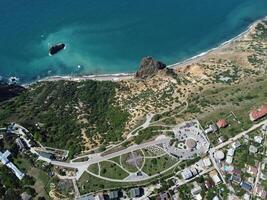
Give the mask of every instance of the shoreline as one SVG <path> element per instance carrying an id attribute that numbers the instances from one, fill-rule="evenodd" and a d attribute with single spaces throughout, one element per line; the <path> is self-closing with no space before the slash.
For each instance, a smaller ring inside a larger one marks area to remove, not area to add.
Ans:
<path id="1" fill-rule="evenodd" d="M 23 84 L 21 86 L 28 87 L 33 84 L 40 82 L 51 81 L 58 81 L 62 80 L 69 81 L 78 81 L 76 82 L 88 80 L 103 81 L 116 81 L 114 82 L 125 80 L 133 79 L 135 73 L 117 73 L 113 74 L 106 74 L 84 75 L 70 75 L 62 76 L 58 75 L 54 76 L 49 76 L 29 83 Z M 206 51 L 200 53 L 194 56 L 184 60 L 167 66 L 169 68 L 176 68 L 191 64 L 198 61 L 199 60 L 209 54 L 226 47 L 232 43 L 240 39 L 250 32 L 256 24 L 258 24 L 260 21 L 267 20 L 267 16 L 265 16 L 255 21 L 249 25 L 248 26 L 245 31 L 242 32 L 236 36 L 224 42 L 223 42 L 217 46 Z"/>

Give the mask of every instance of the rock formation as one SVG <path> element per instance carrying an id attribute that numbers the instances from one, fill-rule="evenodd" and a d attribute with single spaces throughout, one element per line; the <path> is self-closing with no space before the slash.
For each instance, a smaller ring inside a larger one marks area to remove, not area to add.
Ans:
<path id="1" fill-rule="evenodd" d="M 154 60 L 152 57 L 146 57 L 142 59 L 139 69 L 136 73 L 135 76 L 136 78 L 140 78 L 143 79 L 151 77 L 157 74 L 158 72 L 158 71 L 162 70 L 166 68 L 166 64 L 163 63 L 159 61 Z"/>

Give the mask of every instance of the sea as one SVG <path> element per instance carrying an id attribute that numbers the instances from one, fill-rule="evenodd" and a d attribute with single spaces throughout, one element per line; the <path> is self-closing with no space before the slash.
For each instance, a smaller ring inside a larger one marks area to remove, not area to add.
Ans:
<path id="1" fill-rule="evenodd" d="M 104 74 L 131 73 L 137 70 L 141 59 L 146 56 L 151 56 L 168 64 L 179 62 L 209 50 L 245 31 L 252 22 L 267 15 L 267 0 L 223 0 L 219 1 L 211 0 L 14 0 L 0 0 L 0 78 L 6 79 L 13 76 L 18 77 L 22 83 L 30 82 L 50 76 Z M 66 44 L 66 49 L 53 56 L 48 56 L 48 50 L 51 46 L 61 42 Z"/>

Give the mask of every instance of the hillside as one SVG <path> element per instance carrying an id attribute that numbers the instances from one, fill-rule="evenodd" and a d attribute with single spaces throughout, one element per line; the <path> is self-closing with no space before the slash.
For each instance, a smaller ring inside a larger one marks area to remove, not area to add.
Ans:
<path id="1" fill-rule="evenodd" d="M 104 146 L 121 141 L 136 127 L 145 120 L 146 114 L 151 113 L 157 115 L 158 125 L 177 123 L 187 119 L 196 117 L 204 121 L 209 117 L 225 109 L 239 111 L 245 106 L 247 112 L 254 106 L 264 103 L 266 98 L 267 44 L 267 21 L 262 21 L 254 24 L 248 32 L 238 39 L 231 43 L 185 64 L 175 66 L 174 70 L 153 70 L 153 76 L 146 79 L 138 79 L 122 80 L 117 82 L 107 81 L 47 81 L 37 83 L 31 86 L 20 95 L 0 104 L 0 125 L 15 121 L 22 124 L 33 132 L 35 138 L 46 146 L 61 148 L 70 150 L 72 156 L 86 150 L 91 150 L 102 145 Z M 150 131 L 142 133 L 136 141 L 141 142 L 145 139 L 150 139 Z M 261 95 L 254 95 L 252 91 L 256 91 Z"/>

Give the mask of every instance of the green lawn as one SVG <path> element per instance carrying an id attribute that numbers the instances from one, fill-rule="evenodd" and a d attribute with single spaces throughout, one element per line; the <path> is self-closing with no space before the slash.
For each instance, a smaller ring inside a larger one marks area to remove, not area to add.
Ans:
<path id="1" fill-rule="evenodd" d="M 143 169 L 142 167 L 142 171 L 149 175 L 149 176 L 157 174 L 167 169 L 172 166 L 178 162 L 178 160 L 175 161 L 173 157 L 172 159 L 170 156 L 165 155 L 160 157 L 154 158 L 149 158 L 145 159 L 145 163 Z"/>
<path id="2" fill-rule="evenodd" d="M 99 168 L 97 163 L 90 165 L 88 168 L 89 171 L 97 175 L 99 174 Z"/>
<path id="3" fill-rule="evenodd" d="M 100 175 L 104 177 L 115 179 L 119 179 L 118 180 L 126 178 L 129 174 L 122 169 L 122 168 L 115 164 L 107 161 L 104 161 L 100 163 L 101 170 L 100 171 Z"/>

